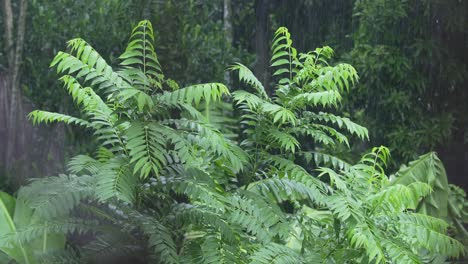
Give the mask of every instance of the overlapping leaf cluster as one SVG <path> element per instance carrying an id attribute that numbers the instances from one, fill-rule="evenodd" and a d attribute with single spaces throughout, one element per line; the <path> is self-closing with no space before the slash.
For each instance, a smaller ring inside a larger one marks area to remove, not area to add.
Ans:
<path id="1" fill-rule="evenodd" d="M 106 256 L 133 256 L 135 262 L 151 263 L 422 263 L 423 258 L 456 257 L 463 253 L 463 245 L 446 235 L 448 224 L 440 219 L 415 212 L 424 197 L 429 197 L 435 186 L 417 180 L 410 182 L 391 182 L 383 171 L 389 155 L 385 148 L 377 148 L 354 165 L 324 151 L 325 147 L 350 144 L 349 135 L 364 139 L 368 137 L 366 128 L 333 113 L 343 96 L 358 79 L 356 71 L 348 64 L 328 65 L 333 52 L 329 46 L 301 55 L 294 49 L 288 30 L 282 27 L 276 32 L 273 47 L 272 66 L 277 69 L 274 75 L 279 77 L 274 96 L 269 96 L 262 85 L 247 67 L 237 63 L 231 69 L 239 72 L 239 79 L 250 86 L 251 91 L 239 90 L 233 93 L 235 104 L 241 112 L 241 133 L 236 137 L 229 137 L 220 132 L 201 109 L 211 109 L 210 105 L 230 95 L 228 89 L 219 83 L 199 84 L 183 88 L 164 76 L 152 43 L 154 38 L 151 23 L 142 21 L 133 32 L 118 69 L 114 69 L 88 44 L 80 39 L 69 41 L 70 52 L 60 52 L 52 63 L 63 76 L 61 80 L 83 113 L 81 118 L 36 110 L 30 115 L 34 122 L 60 122 L 81 125 L 93 132 L 98 144 L 94 155 L 78 155 L 69 162 L 69 176 L 51 177 L 33 182 L 22 190 L 20 199 L 50 224 L 33 224 L 15 232 L 17 241 L 31 241 L 46 234 L 85 234 L 94 238 L 85 246 L 68 248 L 60 253 L 44 251 L 41 257 L 46 263 L 103 262 Z M 408 167 L 401 174 L 421 175 L 439 167 Z M 11 256 L 21 263 L 30 263 L 21 257 Z"/>

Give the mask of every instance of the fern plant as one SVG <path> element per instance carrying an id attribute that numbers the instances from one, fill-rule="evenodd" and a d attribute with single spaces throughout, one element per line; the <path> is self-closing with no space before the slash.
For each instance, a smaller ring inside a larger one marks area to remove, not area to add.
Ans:
<path id="1" fill-rule="evenodd" d="M 84 118 L 76 118 L 61 114 L 37 110 L 29 114 L 34 123 L 59 121 L 69 124 L 77 124 L 93 130 L 100 143 L 100 152 L 106 152 L 106 156 L 99 159 L 93 157 L 80 155 L 72 159 L 71 173 L 78 174 L 84 172 L 89 175 L 94 175 L 98 178 L 97 185 L 102 201 L 115 197 L 130 203 L 135 202 L 135 189 L 139 180 L 143 181 L 149 177 L 157 177 L 173 155 L 182 163 L 195 160 L 195 156 L 201 145 L 207 155 L 217 155 L 220 159 L 231 165 L 235 171 L 240 170 L 245 158 L 231 141 L 225 140 L 219 132 L 205 122 L 202 114 L 193 107 L 202 101 L 217 101 L 229 92 L 225 86 L 218 83 L 202 84 L 179 88 L 175 82 L 164 77 L 152 43 L 154 39 L 152 25 L 147 21 L 141 21 L 133 31 L 128 46 L 121 56 L 120 68 L 115 70 L 84 40 L 76 39 L 69 41 L 70 53 L 59 52 L 50 66 L 56 66 L 58 72 L 64 74 L 61 78 L 65 87 L 83 112 Z"/>
<path id="2" fill-rule="evenodd" d="M 421 199 L 429 196 L 432 186 L 418 181 L 406 184 L 392 184 L 383 171 L 389 155 L 385 148 L 376 149 L 354 165 L 328 153 L 327 148 L 350 144 L 349 134 L 365 140 L 368 136 L 367 129 L 334 113 L 342 97 L 358 79 L 356 71 L 348 64 L 328 65 L 333 51 L 325 47 L 306 54 L 297 54 L 287 29 L 281 28 L 276 32 L 273 44 L 272 67 L 278 67 L 274 75 L 279 77 L 273 97 L 268 96 L 263 86 L 246 66 L 238 63 L 230 68 L 239 72 L 239 78 L 251 87 L 250 91 L 238 90 L 233 93 L 233 99 L 241 114 L 242 132 L 238 135 L 224 135 L 219 126 L 221 99 L 230 95 L 227 87 L 218 83 L 198 84 L 182 88 L 174 81 L 164 76 L 153 45 L 154 33 L 149 21 L 142 21 L 134 29 L 119 66 L 114 70 L 85 40 L 76 39 L 69 42 L 69 51 L 59 53 L 51 63 L 59 72 L 66 88 L 82 112 L 82 118 L 37 110 L 29 114 L 34 123 L 63 122 L 92 130 L 98 143 L 95 154 L 75 156 L 68 164 L 69 175 L 35 180 L 20 192 L 20 198 L 40 216 L 48 221 L 47 225 L 31 225 L 16 231 L 23 239 L 31 241 L 48 232 L 62 234 L 85 234 L 92 239 L 84 246 L 74 246 L 59 254 L 43 256 L 44 263 L 103 263 L 106 256 L 126 254 L 143 263 L 421 263 L 423 258 L 433 258 L 436 254 L 457 258 L 463 251 L 462 244 L 444 234 L 448 226 L 443 220 L 414 212 Z M 422 172 L 410 166 L 411 175 L 418 175 Z"/>
<path id="3" fill-rule="evenodd" d="M 153 45 L 154 35 L 152 25 L 147 21 L 142 21 L 133 30 L 126 50 L 120 57 L 121 61 L 118 69 L 114 70 L 88 43 L 81 39 L 74 39 L 69 42 L 69 52 L 59 52 L 51 64 L 63 75 L 60 79 L 82 112 L 83 118 L 73 117 L 63 114 L 37 110 L 32 112 L 30 116 L 34 123 L 64 122 L 68 124 L 79 125 L 92 130 L 99 144 L 95 155 L 80 155 L 70 160 L 69 171 L 72 175 L 66 182 L 62 182 L 63 177 L 34 182 L 24 195 L 44 197 L 44 200 L 35 198 L 30 201 L 37 211 L 44 215 L 56 217 L 66 215 L 83 201 L 89 199 L 102 203 L 111 201 L 128 204 L 138 208 L 147 202 L 143 186 L 155 180 L 160 184 L 164 183 L 164 188 L 158 196 L 164 195 L 171 196 L 170 192 L 176 191 L 178 195 L 199 198 L 212 199 L 206 192 L 205 182 L 192 184 L 193 177 L 182 178 L 184 171 L 192 168 L 202 172 L 206 170 L 204 162 L 223 164 L 224 169 L 232 173 L 240 171 L 246 161 L 246 154 L 230 140 L 225 138 L 216 128 L 209 124 L 203 114 L 195 108 L 203 101 L 207 106 L 211 102 L 216 102 L 229 93 L 228 89 L 221 83 L 198 84 L 180 89 L 176 82 L 166 78 L 163 74 Z M 41 185 L 65 187 L 77 184 L 92 190 L 90 192 L 73 187 L 71 192 L 58 193 L 57 189 L 50 187 L 40 190 Z M 170 206 L 177 198 L 173 197 L 165 203 L 154 207 L 159 209 Z M 147 231 L 146 224 L 141 224 L 140 228 Z M 165 230 L 171 230 L 163 226 Z"/>
<path id="4" fill-rule="evenodd" d="M 276 31 L 272 46 L 272 67 L 277 69 L 273 75 L 279 77 L 273 97 L 269 98 L 263 86 L 247 68 L 239 63 L 230 68 L 239 72 L 239 79 L 252 87 L 252 92 L 240 90 L 233 93 L 234 99 L 242 112 L 243 134 L 244 139 L 241 144 L 251 157 L 247 176 L 243 174 L 247 189 L 277 203 L 286 215 L 290 226 L 289 235 L 277 241 L 274 246 L 263 248 L 253 254 L 254 263 L 319 263 L 332 260 L 336 263 L 420 263 L 425 254 L 420 255 L 420 250 L 426 250 L 435 254 L 456 257 L 465 251 L 459 242 L 445 235 L 448 224 L 441 220 L 421 214 L 409 213 L 408 210 L 415 210 L 421 199 L 429 195 L 433 186 L 420 181 L 396 183 L 391 183 L 384 173 L 383 165 L 388 161 L 388 149 L 379 148 L 367 155 L 357 164 L 352 166 L 341 159 L 323 152 L 323 146 L 349 145 L 349 139 L 340 130 L 363 139 L 368 138 L 367 130 L 350 120 L 324 111 L 337 106 L 343 93 L 348 91 L 358 78 L 356 71 L 349 64 L 328 65 L 333 52 L 328 46 L 306 54 L 299 54 L 293 46 L 289 33 L 285 27 Z M 411 168 L 406 172 L 421 178 L 428 173 L 439 173 L 441 164 L 436 164 L 429 169 Z"/>

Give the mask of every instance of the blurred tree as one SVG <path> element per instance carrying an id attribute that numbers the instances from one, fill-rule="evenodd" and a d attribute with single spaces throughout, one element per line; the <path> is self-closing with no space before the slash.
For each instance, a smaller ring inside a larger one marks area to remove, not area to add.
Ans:
<path id="1" fill-rule="evenodd" d="M 15 97 L 26 103 L 23 113 L 17 115 L 23 118 L 4 116 L 7 111 L 0 113 L 0 122 L 6 122 L 0 128 L 0 146 L 5 146 L 5 151 L 0 151 L 1 155 L 0 168 L 9 165 L 10 174 L 15 176 L 18 185 L 26 177 L 54 174 L 62 169 L 63 160 L 75 151 L 86 152 L 90 149 L 89 135 L 77 130 L 56 125 L 49 127 L 33 128 L 24 116 L 33 108 L 42 108 L 52 111 L 62 111 L 72 113 L 71 102 L 59 86 L 55 71 L 49 69 L 50 58 L 59 50 L 63 49 L 69 39 L 86 36 L 88 41 L 99 48 L 99 52 L 106 54 L 105 59 L 112 65 L 127 42 L 128 36 L 127 32 L 140 20 L 145 18 L 155 22 L 157 46 L 161 61 L 170 65 L 165 71 L 170 78 L 179 79 L 181 85 L 211 80 L 224 81 L 226 67 L 236 61 L 252 61 L 245 50 L 240 49 L 240 43 L 232 41 L 227 32 L 224 36 L 225 29 L 230 25 L 224 23 L 224 0 L 209 1 L 195 0 L 174 1 L 132 0 L 127 1 L 115 0 L 86 0 L 80 1 L 66 0 L 48 1 L 42 0 L 18 1 L 4 0 L 1 8 L 5 10 L 4 5 L 11 6 L 11 11 L 20 12 L 19 3 L 29 4 L 29 16 L 6 15 L 1 24 L 6 35 L 14 37 L 0 44 L 5 53 L 0 53 L 0 63 L 6 70 L 1 76 L 9 78 L 15 76 L 17 85 Z M 18 24 L 21 16 L 25 30 L 24 45 L 16 45 L 16 34 L 10 25 L 10 21 Z M 19 63 L 14 63 L 15 75 L 9 74 L 9 56 L 6 47 L 15 47 L 9 51 L 15 51 L 24 46 L 24 56 L 14 57 Z M 0 86 L 0 109 L 10 110 L 13 101 L 10 94 L 6 94 L 6 86 Z M 24 148 L 10 142 L 19 141 L 7 139 L 2 128 L 11 127 L 7 122 L 18 122 L 21 129 L 9 130 L 10 136 L 20 138 Z M 17 151 L 18 155 L 7 155 L 6 145 L 10 151 Z M 57 162 L 44 162 L 52 159 Z M 4 78 L 0 77 L 0 84 Z"/>
<path id="2" fill-rule="evenodd" d="M 353 32 L 354 46 L 349 55 L 361 76 L 360 92 L 353 95 L 351 108 L 365 110 L 362 116 L 371 132 L 372 145 L 388 145 L 392 151 L 395 160 L 397 164 L 413 159 L 420 153 L 432 150 L 442 150 L 441 158 L 446 161 L 456 158 L 459 163 L 448 163 L 447 167 L 452 179 L 462 171 L 468 172 L 465 157 L 468 153 L 463 142 L 463 135 L 468 123 L 467 113 L 467 55 L 459 51 L 466 49 L 468 32 L 466 26 L 466 13 L 468 6 L 466 1 L 453 1 L 425 0 L 417 1 L 383 0 L 374 1 L 360 0 L 355 2 L 353 23 L 357 31 Z M 463 184 L 461 177 L 457 183 Z"/>
<path id="3" fill-rule="evenodd" d="M 6 44 L 0 45 L 4 52 L 0 54 L 0 63 L 3 69 L 0 75 L 0 159 L 0 169 L 12 178 L 11 184 L 18 186 L 27 177 L 36 177 L 62 170 L 62 162 L 69 151 L 81 144 L 64 144 L 80 134 L 66 132 L 63 126 L 33 128 L 26 116 L 34 107 L 42 107 L 51 110 L 71 111 L 67 105 L 70 105 L 56 81 L 56 73 L 48 68 L 51 56 L 66 45 L 68 39 L 85 35 L 90 36 L 90 41 L 98 44 L 109 56 L 110 61 L 114 60 L 113 53 L 126 43 L 127 36 L 119 33 L 124 27 L 131 28 L 131 18 L 125 16 L 130 3 L 116 0 L 85 1 L 60 0 L 51 2 L 42 0 L 22 1 L 3 0 L 2 5 L 3 18 L 2 25 L 5 41 L 0 42 Z"/>
<path id="4" fill-rule="evenodd" d="M 26 22 L 26 15 L 28 4 L 28 0 L 20 0 L 17 4 L 16 9 L 12 4 L 11 0 L 2 0 L 3 23 L 4 39 L 5 46 L 3 47 L 6 59 L 5 79 L 3 84 L 0 87 L 2 98 L 0 105 L 3 105 L 3 121 L 2 127 L 4 127 L 3 135 L 6 140 L 4 155 L 1 160 L 9 167 L 18 155 L 18 145 L 24 145 L 24 135 L 20 126 L 23 115 L 20 86 L 21 71 L 21 67 L 23 56 L 23 50 Z"/>

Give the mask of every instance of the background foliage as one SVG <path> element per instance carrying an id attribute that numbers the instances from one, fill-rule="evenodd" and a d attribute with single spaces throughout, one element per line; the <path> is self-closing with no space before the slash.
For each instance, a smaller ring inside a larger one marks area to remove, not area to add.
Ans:
<path id="1" fill-rule="evenodd" d="M 23 55 L 20 66 L 20 90 L 25 115 L 34 109 L 29 118 L 35 123 L 48 123 L 34 128 L 25 121 L 17 127 L 1 126 L 0 133 L 26 134 L 13 159 L 0 155 L 0 184 L 3 207 L 0 215 L 11 231 L 0 236 L 0 261 L 10 258 L 29 263 L 128 261 L 145 263 L 151 261 L 217 263 L 240 261 L 259 263 L 272 261 L 295 263 L 331 259 L 339 263 L 345 259 L 352 263 L 372 262 L 443 263 L 445 256 L 458 256 L 464 251 L 457 240 L 467 245 L 466 217 L 467 133 L 467 52 L 466 1 L 332 0 L 269 1 L 221 0 L 151 0 L 47 1 L 28 1 Z M 11 67 L 5 40 L 0 42 L 0 89 L 7 87 Z M 1 0 L 2 4 L 11 2 L 14 15 L 19 13 L 22 0 Z M 0 90 L 0 110 L 9 105 L 7 96 Z M 15 210 L 34 215 L 27 224 Z M 64 174 L 28 183 L 27 178 Z M 0 146 L 8 145 L 8 137 L 1 137 Z M 145 35 L 151 42 L 139 42 Z M 76 191 L 60 195 L 63 189 Z M 404 236 L 414 233 L 415 241 Z M 5 29 L 5 19 L 0 24 Z"/>

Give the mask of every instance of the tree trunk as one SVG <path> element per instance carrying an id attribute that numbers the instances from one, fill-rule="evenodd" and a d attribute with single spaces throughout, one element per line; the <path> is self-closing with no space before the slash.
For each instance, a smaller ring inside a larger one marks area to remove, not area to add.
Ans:
<path id="1" fill-rule="evenodd" d="M 232 15 L 232 11 L 231 0 L 224 0 L 223 15 L 223 25 L 225 41 L 228 49 L 231 49 L 233 40 L 233 35 L 232 18 L 231 20 Z M 225 71 L 225 73 L 224 77 L 226 85 L 229 87 L 231 83 L 231 80 L 229 71 Z"/>
<path id="2" fill-rule="evenodd" d="M 4 29 L 4 33 L 5 51 L 7 55 L 7 60 L 10 67 L 14 60 L 14 49 L 13 42 L 14 44 L 13 33 L 13 13 L 11 4 L 11 0 L 3 0 L 2 3 L 3 19 Z"/>
<path id="3" fill-rule="evenodd" d="M 5 39 L 8 62 L 7 78 L 6 83 L 7 94 L 10 98 L 9 99 L 7 125 L 7 141 L 5 163 L 7 169 L 11 168 L 17 156 L 17 152 L 23 147 L 18 144 L 24 142 L 24 131 L 19 128 L 19 121 L 25 118 L 22 111 L 21 93 L 20 86 L 20 70 L 22 59 L 24 40 L 27 8 L 28 4 L 28 0 L 20 0 L 19 5 L 19 13 L 17 23 L 16 42 L 13 38 L 13 10 L 11 4 L 11 0 L 3 0 L 2 5 L 3 8 Z"/>
<path id="4" fill-rule="evenodd" d="M 269 76 L 268 72 L 269 58 L 268 31 L 269 0 L 256 0 L 255 5 L 255 13 L 256 17 L 255 28 L 255 47 L 256 59 L 255 63 L 254 72 L 259 80 L 262 83 L 269 94 L 272 94 L 272 89 L 268 89 L 269 83 Z"/>

